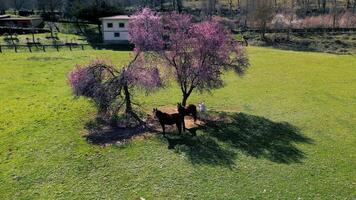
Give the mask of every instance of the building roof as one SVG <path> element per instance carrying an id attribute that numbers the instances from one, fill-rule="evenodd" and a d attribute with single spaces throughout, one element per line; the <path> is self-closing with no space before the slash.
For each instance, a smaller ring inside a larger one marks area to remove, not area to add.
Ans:
<path id="1" fill-rule="evenodd" d="M 100 20 L 129 20 L 130 18 L 130 16 L 126 15 L 115 15 L 117 16 L 113 16 L 100 18 Z"/>
<path id="2" fill-rule="evenodd" d="M 10 16 L 8 15 L 0 15 L 0 19 L 6 18 L 10 18 Z"/>
<path id="3" fill-rule="evenodd" d="M 17 17 L 18 18 L 0 18 L 0 21 L 28 21 L 37 20 L 41 20 L 41 18 L 29 18 L 25 17 L 21 18 Z"/>

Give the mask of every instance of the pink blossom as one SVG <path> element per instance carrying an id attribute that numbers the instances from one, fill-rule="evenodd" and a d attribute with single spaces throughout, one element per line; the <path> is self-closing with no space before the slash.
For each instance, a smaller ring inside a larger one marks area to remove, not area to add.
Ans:
<path id="1" fill-rule="evenodd" d="M 147 8 L 145 8 L 138 12 L 133 15 L 129 22 L 129 40 L 135 45 L 136 51 L 142 51 L 159 50 L 163 48 L 163 26 L 161 22 L 161 17 L 156 13 Z"/>
<path id="2" fill-rule="evenodd" d="M 89 81 L 86 76 L 87 75 L 87 71 L 86 68 L 85 68 L 80 65 L 76 65 L 74 69 L 68 74 L 68 77 L 69 83 L 75 95 L 80 95 L 83 89 L 87 85 Z"/>
<path id="3" fill-rule="evenodd" d="M 344 28 L 355 28 L 356 26 L 356 14 L 355 14 L 351 12 L 345 12 L 340 18 L 338 22 L 339 23 L 339 27 Z"/>
<path id="4" fill-rule="evenodd" d="M 142 34 L 139 29 L 134 29 L 137 31 L 130 31 L 132 38 L 137 38 L 137 40 L 131 40 L 139 51 L 154 53 L 160 58 L 164 60 L 167 67 L 174 69 L 176 79 L 180 87 L 183 94 L 183 104 L 195 88 L 202 90 L 207 90 L 222 86 L 222 82 L 221 75 L 224 70 L 233 69 L 240 75 L 244 73 L 248 66 L 248 60 L 244 49 L 234 38 L 229 31 L 217 22 L 209 20 L 196 23 L 192 23 L 192 16 L 173 12 L 162 16 L 161 20 L 156 20 L 155 24 L 160 29 L 150 28 L 144 29 Z M 138 27 L 145 23 L 157 15 L 151 11 L 145 9 L 135 15 L 138 16 L 135 21 L 131 21 L 131 27 Z M 155 37 L 159 39 L 149 41 L 144 37 L 153 38 L 157 35 L 162 36 L 160 27 L 164 27 L 162 37 Z"/>

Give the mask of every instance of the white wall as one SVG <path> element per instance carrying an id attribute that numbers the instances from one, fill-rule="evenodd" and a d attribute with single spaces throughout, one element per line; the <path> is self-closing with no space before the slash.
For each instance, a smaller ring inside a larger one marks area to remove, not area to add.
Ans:
<path id="1" fill-rule="evenodd" d="M 33 19 L 32 22 L 32 26 L 37 27 L 42 23 L 42 19 Z"/>
<path id="2" fill-rule="evenodd" d="M 116 32 L 112 31 L 114 32 L 103 32 L 103 37 L 104 41 L 116 41 L 114 40 L 123 41 L 128 41 L 128 32 L 120 32 L 120 37 L 114 37 L 114 33 Z M 117 32 L 119 32 L 118 30 Z"/>
<path id="3" fill-rule="evenodd" d="M 105 20 L 102 20 L 103 29 L 104 33 L 106 31 L 127 31 L 128 29 L 128 20 L 108 20 L 104 19 Z M 124 23 L 125 25 L 125 27 L 124 28 L 120 28 L 119 26 L 119 23 Z M 108 23 L 112 23 L 113 25 L 113 27 L 112 28 L 108 28 L 107 25 Z"/>
<path id="4" fill-rule="evenodd" d="M 111 20 L 104 19 L 102 22 L 103 38 L 104 42 L 128 42 L 128 20 Z M 113 26 L 112 28 L 108 28 L 107 24 L 112 22 Z M 126 25 L 122 28 L 119 27 L 119 23 L 123 23 Z M 115 37 L 115 33 L 120 33 L 120 37 Z"/>

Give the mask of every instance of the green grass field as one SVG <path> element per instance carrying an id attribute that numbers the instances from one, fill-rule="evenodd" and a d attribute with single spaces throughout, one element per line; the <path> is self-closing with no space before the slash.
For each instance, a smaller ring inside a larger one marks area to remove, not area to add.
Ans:
<path id="1" fill-rule="evenodd" d="M 0 199 L 138 199 L 142 196 L 146 199 L 324 199 L 356 199 L 356 56 L 286 51 L 264 48 L 250 47 L 248 50 L 252 67 L 242 79 L 230 73 L 225 74 L 226 86 L 209 94 L 194 94 L 190 100 L 193 104 L 204 99 L 209 110 L 230 112 L 233 122 L 229 124 L 214 124 L 198 129 L 196 138 L 188 135 L 181 138 L 173 137 L 168 141 L 158 135 L 149 139 L 133 141 L 123 146 L 104 147 L 88 143 L 82 135 L 85 124 L 94 118 L 95 108 L 84 98 L 74 99 L 67 84 L 66 75 L 76 63 L 86 63 L 90 59 L 101 57 L 110 58 L 117 66 L 129 61 L 129 52 L 87 50 L 38 53 L 0 53 Z M 170 83 L 166 88 L 148 96 L 139 94 L 135 99 L 147 109 L 175 104 L 180 98 L 179 89 Z"/>

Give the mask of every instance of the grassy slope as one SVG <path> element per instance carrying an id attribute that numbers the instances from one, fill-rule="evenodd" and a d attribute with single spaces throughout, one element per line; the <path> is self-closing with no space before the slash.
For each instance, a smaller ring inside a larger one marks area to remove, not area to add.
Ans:
<path id="1" fill-rule="evenodd" d="M 212 199 L 280 198 L 291 199 L 350 199 L 355 198 L 356 138 L 356 57 L 314 53 L 301 53 L 251 47 L 249 50 L 252 68 L 244 78 L 240 79 L 229 73 L 225 75 L 226 87 L 215 91 L 211 94 L 194 95 L 190 102 L 205 101 L 209 109 L 239 111 L 252 115 L 261 116 L 274 122 L 285 121 L 301 129 L 301 133 L 313 140 L 313 144 L 300 143 L 295 146 L 307 156 L 298 163 L 283 164 L 275 162 L 263 156 L 256 157 L 220 142 L 222 148 L 231 153 L 230 165 L 223 162 L 214 162 L 214 155 L 210 154 L 211 158 L 200 162 L 186 154 L 167 149 L 167 142 L 158 137 L 147 140 L 134 141 L 123 147 L 111 147 L 105 148 L 88 144 L 80 133 L 85 123 L 89 121 L 95 109 L 84 99 L 74 100 L 66 83 L 66 74 L 76 63 L 100 56 L 111 57 L 114 63 L 126 63 L 128 58 L 128 52 L 96 51 L 84 51 L 23 54 L 6 53 L 0 56 L 0 199 L 26 199 L 95 198 L 136 199 L 142 196 L 148 199 L 179 199 L 183 198 Z M 173 105 L 180 97 L 177 87 L 169 87 L 149 96 L 142 96 L 139 101 L 149 109 L 154 106 Z"/>

